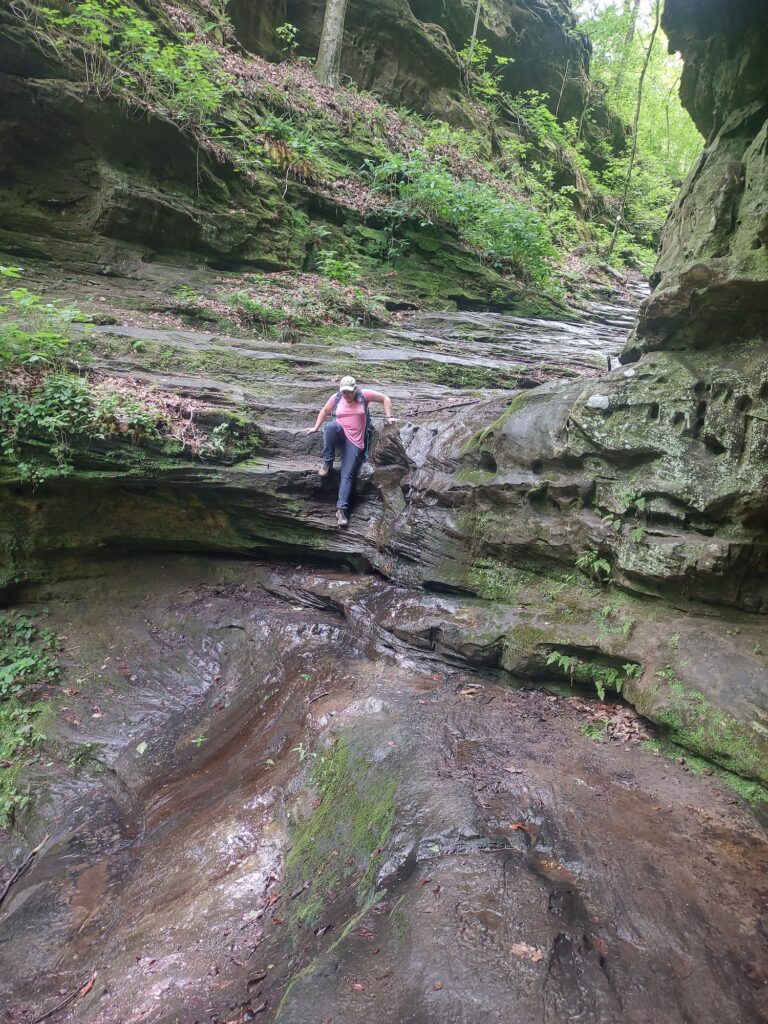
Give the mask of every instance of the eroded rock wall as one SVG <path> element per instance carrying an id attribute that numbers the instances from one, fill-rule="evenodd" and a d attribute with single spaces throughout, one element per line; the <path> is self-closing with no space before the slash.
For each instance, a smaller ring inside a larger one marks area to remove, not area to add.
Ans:
<path id="1" fill-rule="evenodd" d="M 302 270 L 313 242 L 310 220 L 346 233 L 364 257 L 386 258 L 367 243 L 382 223 L 343 193 L 329 195 L 329 182 L 272 172 L 256 158 L 246 172 L 162 111 L 122 102 L 106 84 L 95 87 L 79 59 L 72 60 L 69 46 L 55 51 L 28 9 L 6 7 L 0 10 L 0 250 L 18 259 L 40 258 L 65 265 L 74 272 L 136 277 L 162 277 L 161 262 L 208 265 L 218 269 Z M 440 4 L 388 0 L 372 5 L 355 1 L 350 6 L 344 50 L 344 72 L 356 84 L 397 105 L 469 125 L 477 115 L 467 98 L 457 54 L 471 30 L 471 6 L 456 0 Z M 536 88 L 549 93 L 563 118 L 582 111 L 590 50 L 575 28 L 567 0 L 493 0 L 481 29 L 498 53 L 514 55 L 505 84 L 513 90 Z M 415 282 L 414 291 L 450 301 L 449 295 L 470 288 L 475 304 L 509 285 L 452 237 L 428 237 L 422 247 L 417 223 L 407 263 L 398 274 Z M 276 28 L 287 20 L 297 23 L 303 52 L 315 55 L 324 4 L 272 0 L 257 4 L 234 1 L 228 8 L 236 38 L 230 39 L 232 60 L 245 50 L 273 61 L 283 56 Z M 248 75 L 268 75 L 269 64 L 249 68 L 226 104 L 250 126 L 269 108 L 301 125 L 307 100 L 275 89 L 249 90 Z M 209 21 L 208 8 L 191 0 L 184 8 L 149 4 L 143 12 L 164 42 L 185 37 L 179 33 Z M 336 141 L 351 169 L 376 156 L 370 145 L 370 128 L 354 131 L 339 112 Z M 220 42 L 221 31 L 209 27 L 212 41 Z M 315 119 L 309 134 L 324 130 Z M 308 88 L 317 85 L 307 71 Z M 441 292 L 445 278 L 454 280 Z"/>
<path id="2" fill-rule="evenodd" d="M 543 551 L 564 534 L 563 517 L 568 517 L 571 547 L 585 544 L 611 564 L 613 578 L 653 593 L 675 593 L 766 611 L 768 587 L 768 251 L 765 245 L 768 226 L 768 9 L 762 0 L 738 0 L 726 10 L 715 0 L 667 0 L 663 21 L 673 49 L 681 51 L 685 64 L 680 95 L 708 140 L 669 216 L 649 297 L 621 357 L 624 364 L 600 380 L 581 385 L 555 385 L 514 401 L 506 414 L 479 437 L 468 455 L 474 466 L 492 468 L 496 480 L 514 480 L 515 499 L 505 498 L 515 521 L 515 555 L 526 549 Z M 564 557 L 563 543 L 558 539 L 558 558 Z"/>
<path id="3" fill-rule="evenodd" d="M 413 109 L 460 121 L 468 117 L 462 103 L 461 68 L 455 52 L 463 48 L 472 33 L 475 9 L 474 0 L 382 0 L 374 4 L 361 0 L 351 0 L 348 10 L 341 70 L 360 86 L 373 91 L 395 105 L 404 104 Z M 504 71 L 503 84 L 512 94 L 528 89 L 541 90 L 556 99 L 563 119 L 581 115 L 589 78 L 590 45 L 586 37 L 578 31 L 569 0 L 492 0 L 482 5 L 478 34 L 499 55 L 514 58 Z M 326 0 L 287 0 L 286 17 L 300 29 L 301 51 L 313 56 L 317 50 Z M 244 0 L 234 0 L 236 11 Z"/>
<path id="4" fill-rule="evenodd" d="M 642 311 L 637 330 L 627 349 L 626 358 L 634 358 L 641 351 L 712 346 L 727 352 L 737 341 L 755 339 L 766 341 L 768 305 L 768 30 L 768 8 L 762 0 L 737 0 L 729 5 L 725 17 L 723 5 L 712 0 L 667 0 L 663 21 L 672 49 L 681 51 L 685 62 L 680 97 L 708 141 L 672 209 L 663 234 L 658 263 L 653 277 L 654 291 Z"/>

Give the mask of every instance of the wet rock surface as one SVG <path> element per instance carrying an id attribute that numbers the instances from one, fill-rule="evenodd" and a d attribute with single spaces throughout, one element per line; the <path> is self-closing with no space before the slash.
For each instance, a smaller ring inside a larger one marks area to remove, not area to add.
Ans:
<path id="1" fill-rule="evenodd" d="M 60 1012 L 60 1020 L 105 1022 L 261 1019 L 288 1021 L 518 1020 L 721 1021 L 724 1015 L 755 1023 L 765 1014 L 765 838 L 717 778 L 695 775 L 628 740 L 597 743 L 582 734 L 590 698 L 503 687 L 462 660 L 406 641 L 381 624 L 409 619 L 407 591 L 384 592 L 358 574 L 162 555 L 92 565 L 86 577 L 29 591 L 24 608 L 53 607 L 51 624 L 66 637 L 63 658 L 78 693 L 59 701 L 55 740 L 34 770 L 50 794 L 20 843 L 6 849 L 9 864 L 50 831 L 39 858 L 5 901 L 0 919 L 3 998 L 9 1020 L 29 1022 L 96 975 L 91 990 Z M 91 743 L 92 761 L 67 768 L 73 744 Z"/>
<path id="2" fill-rule="evenodd" d="M 477 649 L 479 661 L 532 680 L 564 678 L 564 664 L 588 678 L 607 678 L 679 743 L 750 779 L 768 779 L 766 736 L 765 535 L 760 526 L 761 479 L 748 473 L 762 464 L 759 425 L 742 434 L 745 459 L 735 466 L 711 452 L 706 473 L 697 459 L 709 436 L 696 419 L 701 390 L 688 362 L 677 360 L 675 375 L 657 354 L 630 368 L 604 369 L 624 343 L 632 308 L 614 301 L 590 311 L 597 321 L 556 322 L 494 314 L 421 314 L 390 330 L 370 330 L 339 340 L 306 338 L 291 344 L 198 331 L 109 326 L 95 328 L 95 370 L 191 399 L 203 425 L 235 420 L 254 435 L 245 454 L 201 459 L 104 440 L 73 453 L 75 472 L 33 488 L 12 482 L 0 490 L 3 579 L 10 599 L 28 582 L 78 576 L 84 559 L 153 549 L 219 552 L 376 570 L 397 585 L 485 597 L 503 609 L 473 632 L 466 622 L 439 626 L 448 648 Z M 337 475 L 317 477 L 321 441 L 303 432 L 347 370 L 391 393 L 400 422 L 387 427 L 378 420 L 370 459 L 360 472 L 350 527 L 339 531 L 335 518 Z M 707 415 L 745 417 L 738 397 L 724 386 Z M 663 377 L 668 394 L 663 410 L 655 398 Z M 576 662 L 548 663 L 553 654 Z"/>

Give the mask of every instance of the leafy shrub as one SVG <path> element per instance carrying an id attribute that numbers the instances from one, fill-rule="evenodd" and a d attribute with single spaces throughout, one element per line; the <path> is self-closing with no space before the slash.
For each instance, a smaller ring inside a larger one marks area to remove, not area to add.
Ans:
<path id="1" fill-rule="evenodd" d="M 120 0 L 78 0 L 71 15 L 49 7 L 35 8 L 49 34 L 48 41 L 60 50 L 74 43 L 80 46 L 86 56 L 90 80 L 99 91 L 112 91 L 177 121 L 183 126 L 198 128 L 210 127 L 233 81 L 223 68 L 221 55 L 209 45 L 197 41 L 193 33 L 182 33 L 179 42 L 167 43 L 162 40 L 151 22 L 135 8 Z"/>
<path id="2" fill-rule="evenodd" d="M 72 321 L 81 314 L 75 309 L 48 302 L 24 287 L 13 287 L 0 296 L 0 371 L 15 366 L 31 366 L 39 362 L 52 365 L 60 362 L 68 356 L 74 358 L 83 354 L 82 347 L 71 340 L 67 332 Z M 21 268 L 11 266 L 0 266 L 0 276 L 9 279 L 20 278 Z"/>
<path id="3" fill-rule="evenodd" d="M 286 172 L 299 180 L 311 180 L 324 175 L 326 168 L 317 143 L 310 130 L 297 124 L 289 118 L 267 111 L 254 127 L 255 136 L 261 139 L 262 153 L 266 160 L 278 170 Z"/>
<path id="4" fill-rule="evenodd" d="M 294 55 L 298 48 L 298 30 L 294 24 L 287 22 L 278 26 L 275 31 L 282 44 L 282 50 L 284 54 Z"/>
<path id="5" fill-rule="evenodd" d="M 470 245 L 501 268 L 507 265 L 526 278 L 540 284 L 546 282 L 551 274 L 555 254 L 545 217 L 530 204 L 501 193 L 490 184 L 468 178 L 458 179 L 443 158 L 431 159 L 427 154 L 417 152 L 408 158 L 397 155 L 370 169 L 374 187 L 396 194 L 408 214 L 419 218 L 422 227 L 435 223 L 451 226 Z"/>
<path id="6" fill-rule="evenodd" d="M 504 67 L 513 62 L 513 58 L 494 55 L 492 50 L 486 41 L 480 39 L 470 40 L 458 54 L 459 59 L 464 66 L 466 73 L 470 90 L 477 98 L 486 101 L 491 100 L 499 95 L 501 78 Z"/>
<path id="7" fill-rule="evenodd" d="M 316 254 L 316 261 L 321 274 L 343 284 L 349 283 L 361 273 L 361 267 L 357 262 L 339 255 L 335 250 L 323 249 Z"/>

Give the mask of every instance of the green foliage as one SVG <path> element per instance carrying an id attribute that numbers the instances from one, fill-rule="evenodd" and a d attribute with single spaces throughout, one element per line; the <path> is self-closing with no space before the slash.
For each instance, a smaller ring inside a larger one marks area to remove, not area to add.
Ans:
<path id="1" fill-rule="evenodd" d="M 72 341 L 67 332 L 72 320 L 80 316 L 77 309 L 50 302 L 45 302 L 42 297 L 23 287 L 13 287 L 0 294 L 0 372 L 14 366 L 30 367 L 39 362 L 51 365 L 59 363 L 68 358 L 83 357 L 82 346 Z M 10 266 L 0 266 L 0 277 L 17 280 L 22 274 L 21 268 Z"/>
<path id="2" fill-rule="evenodd" d="M 545 218 L 529 204 L 499 190 L 487 182 L 457 177 L 444 157 L 430 157 L 426 152 L 414 152 L 409 158 L 399 154 L 370 167 L 372 186 L 399 200 L 399 204 L 391 207 L 390 213 L 418 219 L 422 228 L 435 223 L 453 228 L 465 242 L 500 269 L 511 269 L 530 280 L 543 285 L 550 277 L 556 255 Z"/>
<path id="3" fill-rule="evenodd" d="M 316 254 L 316 262 L 322 275 L 343 284 L 347 284 L 360 275 L 361 267 L 357 262 L 339 255 L 335 250 L 323 249 Z"/>
<path id="4" fill-rule="evenodd" d="M 174 294 L 174 297 L 180 302 L 187 304 L 198 302 L 199 297 L 195 289 L 187 285 L 183 285 L 178 288 Z"/>
<path id="5" fill-rule="evenodd" d="M 22 467 L 21 476 L 36 484 L 49 475 L 64 475 L 71 471 L 71 455 L 73 444 L 86 438 L 121 438 L 135 444 L 144 444 L 161 438 L 162 432 L 170 424 L 161 412 L 129 394 L 94 389 L 88 378 L 68 371 L 56 371 L 19 385 L 11 384 L 0 392 L 0 460 Z M 20 456 L 22 446 L 43 444 L 53 457 L 55 465 L 49 468 L 37 467 L 28 474 L 22 469 L 25 465 Z"/>
<path id="6" fill-rule="evenodd" d="M 593 683 L 600 701 L 605 699 L 607 689 L 619 694 L 626 680 L 635 676 L 641 671 L 641 667 L 635 663 L 626 663 L 619 669 L 613 666 L 583 660 L 576 656 L 565 654 L 559 651 L 551 651 L 546 660 L 547 665 L 555 665 L 574 682 L 587 683 Z"/>
<path id="7" fill-rule="evenodd" d="M 594 720 L 589 721 L 582 726 L 581 732 L 584 737 L 591 739 L 596 742 L 603 742 L 607 737 L 610 727 L 610 720 L 599 718 Z"/>
<path id="8" fill-rule="evenodd" d="M 313 132 L 309 127 L 298 124 L 291 118 L 266 111 L 253 127 L 254 134 L 261 139 L 261 154 L 270 166 L 299 180 L 313 180 L 325 174 L 327 167 Z"/>
<path id="9" fill-rule="evenodd" d="M 324 329 L 333 324 L 348 326 L 388 324 L 390 317 L 384 305 L 384 298 L 356 285 L 342 283 L 336 276 L 356 276 L 360 268 L 350 258 L 337 258 L 334 252 L 327 265 L 333 276 L 321 277 L 314 274 L 303 275 L 299 288 L 287 275 L 277 284 L 271 282 L 264 288 L 258 279 L 248 288 L 230 294 L 226 300 L 235 308 L 237 320 L 249 327 L 257 327 L 265 333 L 289 341 L 300 332 L 312 330 L 316 338 L 318 328 Z"/>
<path id="10" fill-rule="evenodd" d="M 54 8 L 40 6 L 34 9 L 49 34 L 48 39 L 57 50 L 76 43 L 84 53 L 92 85 L 101 92 L 113 91 L 142 107 L 164 115 L 191 129 L 209 129 L 233 84 L 231 76 L 223 70 L 221 54 L 210 45 L 198 41 L 192 32 L 180 34 L 178 42 L 165 42 L 154 26 L 139 10 L 122 0 L 80 0 L 72 4 L 72 14 L 65 14 Z"/>
<path id="11" fill-rule="evenodd" d="M 682 182 L 702 148 L 702 138 L 677 96 L 683 62 L 678 55 L 668 53 L 665 38 L 661 31 L 652 52 L 644 84 L 638 131 L 638 156 L 632 179 L 618 244 L 619 254 L 628 262 L 649 271 L 654 263 L 653 252 L 669 208 Z M 593 95 L 605 98 L 626 124 L 631 124 L 637 97 L 637 86 L 648 41 L 651 11 L 651 0 L 642 0 L 636 24 L 633 6 L 614 0 L 599 4 L 592 0 L 579 0 L 576 8 L 581 20 L 581 27 L 590 37 L 593 50 L 591 70 Z M 607 166 L 599 175 L 609 195 L 618 196 L 625 180 L 628 154 L 607 154 Z"/>
<path id="12" fill-rule="evenodd" d="M 591 549 L 579 557 L 576 561 L 576 566 L 583 570 L 587 570 L 592 577 L 599 582 L 604 583 L 610 580 L 612 569 L 610 562 L 601 556 L 597 550 Z"/>
<path id="13" fill-rule="evenodd" d="M 21 793 L 17 787 L 17 778 L 25 763 L 44 737 L 38 727 L 38 719 L 45 705 L 34 697 L 40 688 L 55 681 L 60 673 L 58 654 L 61 640 L 48 629 L 40 626 L 29 617 L 15 612 L 0 616 L 0 827 L 10 827 L 19 812 L 29 803 L 29 792 Z"/>
<path id="14" fill-rule="evenodd" d="M 275 31 L 277 36 L 282 44 L 282 50 L 284 54 L 294 55 L 298 48 L 298 30 L 295 25 L 285 22 L 277 27 Z"/>
<path id="15" fill-rule="evenodd" d="M 501 89 L 501 81 L 504 67 L 513 62 L 513 58 L 494 55 L 492 49 L 484 39 L 469 39 L 463 49 L 456 54 L 464 66 L 470 90 L 477 98 L 486 102 L 499 96 Z"/>

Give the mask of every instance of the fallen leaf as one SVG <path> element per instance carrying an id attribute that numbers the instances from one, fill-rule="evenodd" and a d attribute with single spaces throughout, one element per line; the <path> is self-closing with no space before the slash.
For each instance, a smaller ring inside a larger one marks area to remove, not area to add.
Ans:
<path id="1" fill-rule="evenodd" d="M 268 1003 L 266 999 L 256 1007 L 252 1008 L 252 1014 L 255 1015 L 263 1013 L 267 1009 Z"/>
<path id="2" fill-rule="evenodd" d="M 147 748 L 147 744 L 146 741 L 142 741 L 141 743 L 136 746 L 135 750 L 139 755 L 143 755 Z"/>
<path id="3" fill-rule="evenodd" d="M 324 925 L 317 928 L 314 931 L 315 936 L 321 937 L 333 927 L 333 924 L 329 923 L 329 924 Z"/>
<path id="4" fill-rule="evenodd" d="M 509 767 L 503 766 L 503 770 L 511 774 L 523 774 L 525 770 L 521 768 Z"/>
<path id="5" fill-rule="evenodd" d="M 539 962 L 544 959 L 544 955 L 542 951 L 536 947 L 527 944 L 519 941 L 511 946 L 510 951 L 513 955 L 519 958 L 527 959 L 533 962 Z"/>
<path id="6" fill-rule="evenodd" d="M 85 997 L 93 988 L 96 977 L 95 972 L 86 984 L 79 990 L 79 994 L 80 998 Z"/>
<path id="7" fill-rule="evenodd" d="M 62 692 L 66 695 L 71 697 L 77 695 L 81 692 L 76 689 L 68 687 L 62 688 Z"/>
<path id="8" fill-rule="evenodd" d="M 361 983 L 355 982 L 350 986 L 354 991 L 363 992 L 365 991 L 365 986 Z"/>
<path id="9" fill-rule="evenodd" d="M 283 923 L 283 919 L 276 916 L 273 916 L 271 920 L 273 925 L 278 926 L 282 924 Z"/>
<path id="10" fill-rule="evenodd" d="M 434 886 L 432 890 L 433 894 L 438 895 L 440 895 L 439 894 L 441 890 L 441 886 L 438 884 Z"/>
<path id="11" fill-rule="evenodd" d="M 248 980 L 248 986 L 257 984 L 266 978 L 268 972 L 265 969 Z"/>
<path id="12" fill-rule="evenodd" d="M 352 930 L 351 934 L 362 938 L 369 939 L 374 939 L 374 932 L 370 928 L 361 925 Z"/>
<path id="13" fill-rule="evenodd" d="M 438 991 L 442 989 L 443 985 L 442 981 L 436 981 L 433 986 L 434 990 Z"/>

